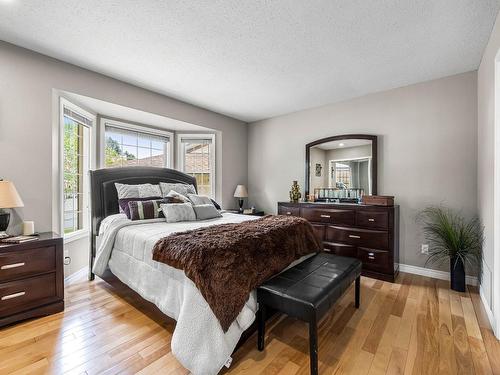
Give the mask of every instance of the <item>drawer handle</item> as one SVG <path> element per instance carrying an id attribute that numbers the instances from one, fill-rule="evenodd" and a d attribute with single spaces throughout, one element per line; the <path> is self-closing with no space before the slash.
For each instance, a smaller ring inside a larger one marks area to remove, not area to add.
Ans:
<path id="1" fill-rule="evenodd" d="M 330 215 L 321 214 L 320 217 L 323 218 L 330 218 Z"/>
<path id="2" fill-rule="evenodd" d="M 373 252 L 369 252 L 368 255 L 368 259 L 373 260 L 375 259 L 375 254 Z"/>
<path id="3" fill-rule="evenodd" d="M 25 266 L 25 263 L 23 262 L 19 263 L 11 264 L 1 266 L 0 269 L 0 270 L 4 270 L 16 268 L 20 267 Z"/>
<path id="4" fill-rule="evenodd" d="M 287 210 L 286 215 L 291 215 L 292 214 L 289 210 L 288 212 Z"/>
<path id="5" fill-rule="evenodd" d="M 373 218 L 369 218 L 368 221 L 371 222 L 375 222 L 375 219 Z"/>
<path id="6" fill-rule="evenodd" d="M 349 235 L 349 238 L 360 239 L 361 237 L 357 235 Z"/>
<path id="7" fill-rule="evenodd" d="M 25 295 L 26 294 L 23 290 L 23 292 L 20 292 L 9 295 L 3 296 L 1 298 L 2 301 L 11 299 L 20 297 Z"/>

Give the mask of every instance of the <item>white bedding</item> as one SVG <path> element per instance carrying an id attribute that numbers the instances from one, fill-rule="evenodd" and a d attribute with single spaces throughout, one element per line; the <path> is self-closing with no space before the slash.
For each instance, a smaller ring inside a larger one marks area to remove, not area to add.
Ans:
<path id="1" fill-rule="evenodd" d="M 159 239 L 176 232 L 225 223 L 235 223 L 255 219 L 257 217 L 224 213 L 222 217 L 205 221 L 170 223 L 166 223 L 165 219 L 157 219 L 137 221 L 129 221 L 124 214 L 113 215 L 103 220 L 97 242 L 97 252 L 93 272 L 101 276 L 108 266 L 117 277 L 147 300 L 155 304 L 164 313 L 177 321 L 171 344 L 172 352 L 181 363 L 194 374 L 208 375 L 217 374 L 229 359 L 243 331 L 249 327 L 254 320 L 257 308 L 256 293 L 252 291 L 244 307 L 227 332 L 223 332 L 219 322 L 195 285 L 182 271 L 152 260 L 152 248 Z"/>

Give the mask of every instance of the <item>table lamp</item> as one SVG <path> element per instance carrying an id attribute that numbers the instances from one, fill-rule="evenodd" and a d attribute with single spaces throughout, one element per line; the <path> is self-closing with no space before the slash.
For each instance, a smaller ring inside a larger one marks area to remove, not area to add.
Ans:
<path id="1" fill-rule="evenodd" d="M 238 198 L 239 208 L 239 212 L 242 213 L 243 211 L 243 199 L 247 197 L 248 197 L 248 193 L 247 189 L 245 185 L 237 185 L 237 186 L 234 193 L 234 197 Z"/>
<path id="2" fill-rule="evenodd" d="M 9 224 L 10 218 L 10 213 L 5 211 L 4 209 L 7 209 L 19 207 L 23 207 L 24 205 L 13 183 L 9 181 L 0 180 L 0 238 L 8 236 L 6 232 Z"/>

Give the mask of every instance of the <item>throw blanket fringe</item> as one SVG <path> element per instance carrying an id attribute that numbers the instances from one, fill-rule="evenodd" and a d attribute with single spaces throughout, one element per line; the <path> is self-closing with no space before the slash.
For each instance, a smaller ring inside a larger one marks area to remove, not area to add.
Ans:
<path id="1" fill-rule="evenodd" d="M 283 216 L 266 216 L 259 219 L 236 224 L 222 224 L 179 233 L 175 233 L 158 241 L 153 248 L 153 259 L 184 271 L 187 277 L 191 279 L 198 288 L 219 321 L 224 332 L 226 332 L 245 304 L 250 292 L 272 276 L 280 272 L 295 260 L 305 255 L 320 251 L 323 247 L 315 235 L 311 224 L 303 218 Z"/>

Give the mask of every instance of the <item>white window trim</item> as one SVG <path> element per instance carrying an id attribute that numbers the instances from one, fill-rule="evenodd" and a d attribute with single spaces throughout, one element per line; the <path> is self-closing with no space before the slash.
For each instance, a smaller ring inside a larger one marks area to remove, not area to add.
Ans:
<path id="1" fill-rule="evenodd" d="M 95 169 L 96 142 L 95 129 L 97 119 L 95 114 L 89 112 L 61 96 L 59 102 L 59 122 L 58 126 L 59 130 L 59 196 L 59 224 L 58 222 L 59 231 L 64 239 L 64 243 L 69 243 L 85 237 L 89 235 L 91 226 L 90 213 L 90 201 L 87 215 L 87 219 L 83 228 L 74 232 L 66 234 L 64 232 L 64 130 L 62 125 L 64 122 L 64 106 L 72 111 L 77 113 L 92 121 L 92 125 L 88 127 L 90 134 L 89 167 L 89 169 Z"/>
<path id="2" fill-rule="evenodd" d="M 170 163 L 165 163 L 165 168 L 174 168 L 174 150 L 173 152 L 175 142 L 174 133 L 169 131 L 152 128 L 146 125 L 139 125 L 112 119 L 105 117 L 101 117 L 99 122 L 100 134 L 99 150 L 100 162 L 100 168 L 105 168 L 105 132 L 106 124 L 117 128 L 139 132 L 146 134 L 168 137 L 170 145 L 168 154 L 164 152 L 165 157 L 169 159 Z"/>
<path id="3" fill-rule="evenodd" d="M 184 172 L 184 159 L 182 151 L 182 138 L 197 139 L 211 139 L 212 145 L 211 153 L 210 158 L 210 165 L 212 173 L 211 180 L 212 198 L 215 199 L 216 195 L 216 143 L 216 139 L 215 134 L 211 133 L 177 133 L 176 141 L 177 155 L 177 163 L 179 171 Z"/>

